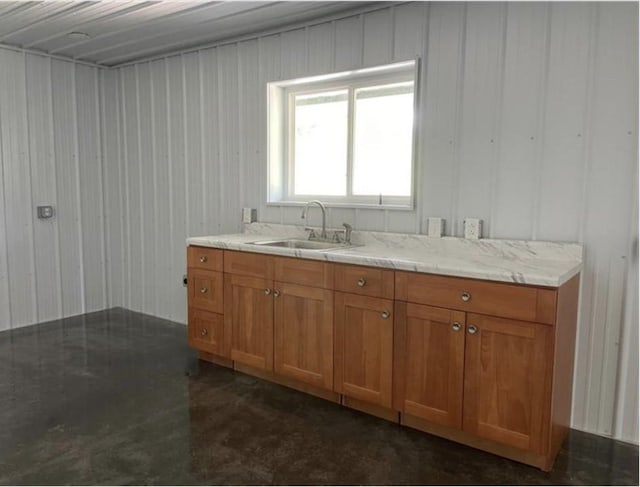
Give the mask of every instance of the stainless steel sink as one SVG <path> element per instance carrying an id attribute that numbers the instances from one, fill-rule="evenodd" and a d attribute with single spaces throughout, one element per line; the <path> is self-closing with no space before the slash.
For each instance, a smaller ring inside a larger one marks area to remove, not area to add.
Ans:
<path id="1" fill-rule="evenodd" d="M 356 245 L 333 242 L 328 242 L 311 240 L 297 239 L 284 239 L 282 240 L 269 240 L 253 242 L 248 242 L 253 245 L 295 249 L 318 250 L 330 250 L 351 248 Z"/>

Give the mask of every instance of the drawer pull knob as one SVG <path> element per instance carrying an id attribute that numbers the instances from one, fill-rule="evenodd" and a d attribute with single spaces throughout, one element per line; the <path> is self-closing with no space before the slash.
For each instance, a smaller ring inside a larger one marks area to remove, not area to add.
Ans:
<path id="1" fill-rule="evenodd" d="M 207 256 L 201 256 L 200 259 L 199 259 L 201 263 L 206 263 L 208 259 L 207 260 Z"/>
<path id="2" fill-rule="evenodd" d="M 207 335 L 207 333 L 208 333 L 206 328 L 204 328 L 201 330 L 201 334 L 203 337 Z"/>
<path id="3" fill-rule="evenodd" d="M 268 288 L 267 287 L 264 291 L 265 296 L 266 295 L 270 295 L 271 294 L 271 290 Z"/>
<path id="4" fill-rule="evenodd" d="M 279 290 L 274 290 L 274 297 L 276 297 L 276 298 L 280 296 L 280 294 L 281 294 Z"/>
<path id="5" fill-rule="evenodd" d="M 468 329 L 468 333 L 471 334 L 475 334 L 478 330 L 478 328 L 474 325 L 469 325 Z"/>
<path id="6" fill-rule="evenodd" d="M 366 282 L 367 281 L 363 278 L 359 278 L 357 282 L 357 285 L 361 287 L 365 286 Z"/>
<path id="7" fill-rule="evenodd" d="M 204 287 L 200 289 L 200 291 L 202 294 L 206 294 L 208 290 L 208 288 Z"/>
<path id="8" fill-rule="evenodd" d="M 389 318 L 390 314 L 387 310 L 381 312 L 381 316 L 384 320 L 385 319 Z"/>
<path id="9" fill-rule="evenodd" d="M 458 322 L 453 322 L 452 327 L 453 330 L 455 331 L 459 331 L 461 328 L 461 324 Z"/>
<path id="10" fill-rule="evenodd" d="M 471 297 L 471 294 L 467 292 L 463 292 L 461 295 L 461 297 L 462 301 L 466 302 L 470 301 Z"/>

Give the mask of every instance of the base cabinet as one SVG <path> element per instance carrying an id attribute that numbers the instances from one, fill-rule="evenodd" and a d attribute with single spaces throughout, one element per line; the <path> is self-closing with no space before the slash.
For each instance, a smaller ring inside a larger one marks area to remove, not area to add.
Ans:
<path id="1" fill-rule="evenodd" d="M 335 391 L 350 397 L 390 409 L 392 405 L 393 329 L 393 300 L 336 292 L 335 297 Z"/>
<path id="2" fill-rule="evenodd" d="M 465 313 L 451 310 L 397 301 L 395 326 L 394 405 L 396 409 L 432 422 L 460 429 L 462 425 L 462 411 L 465 334 Z"/>
<path id="3" fill-rule="evenodd" d="M 190 247 L 188 253 L 189 344 L 198 350 L 202 358 L 412 427 L 547 470 L 551 467 L 567 433 L 570 415 L 579 283 L 578 275 L 557 289 L 492 282 L 242 252 Z"/>
<path id="4" fill-rule="evenodd" d="M 333 291 L 324 289 L 286 283 L 276 282 L 275 286 L 276 292 L 274 311 L 275 315 L 274 344 L 274 370 L 278 374 L 295 379 L 314 386 L 331 390 L 333 386 Z"/>
<path id="5" fill-rule="evenodd" d="M 549 325 L 522 322 L 473 314 L 469 314 L 466 341 L 464 388 L 464 417 L 463 428 L 466 432 L 513 447 L 537 453 L 546 453 L 549 427 L 551 379 L 552 329 Z"/>
<path id="6" fill-rule="evenodd" d="M 229 274 L 224 275 L 224 311 L 225 333 L 229 355 L 231 359 L 258 369 L 273 370 L 273 282 L 265 279 Z"/>

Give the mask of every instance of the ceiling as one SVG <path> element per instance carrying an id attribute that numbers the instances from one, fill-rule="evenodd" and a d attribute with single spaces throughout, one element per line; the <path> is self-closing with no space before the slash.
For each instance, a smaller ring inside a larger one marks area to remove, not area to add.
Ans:
<path id="1" fill-rule="evenodd" d="M 0 44 L 43 52 L 107 66 L 112 66 L 161 54 L 224 40 L 285 25 L 307 21 L 314 18 L 341 13 L 364 6 L 365 2 L 286 1 L 282 2 L 254 1 L 132 0 L 103 0 L 81 1 L 76 0 L 12 1 L 0 0 Z M 89 38 L 73 38 L 68 35 L 73 31 L 88 34 Z"/>

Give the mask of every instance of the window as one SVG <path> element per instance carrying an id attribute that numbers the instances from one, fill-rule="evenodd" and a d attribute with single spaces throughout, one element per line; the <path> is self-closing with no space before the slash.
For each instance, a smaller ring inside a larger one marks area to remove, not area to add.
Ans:
<path id="1" fill-rule="evenodd" d="M 324 76 L 269 83 L 269 202 L 276 203 L 300 202 L 318 198 L 330 204 L 354 206 L 358 205 L 394 207 L 413 207 L 414 110 L 415 104 L 416 60 L 403 63 Z"/>

